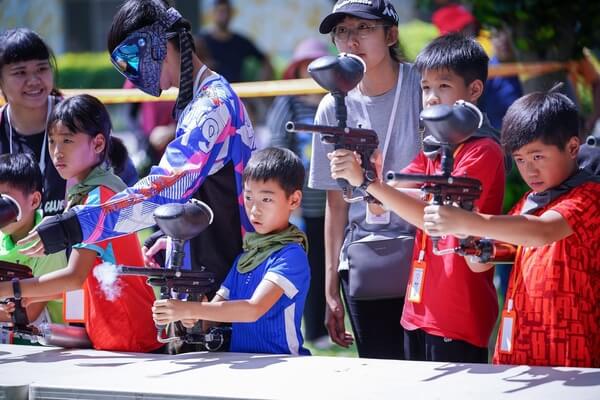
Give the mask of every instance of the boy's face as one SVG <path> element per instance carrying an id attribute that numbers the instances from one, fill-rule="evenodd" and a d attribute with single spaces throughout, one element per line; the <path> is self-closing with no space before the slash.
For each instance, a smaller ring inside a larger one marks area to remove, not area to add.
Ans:
<path id="1" fill-rule="evenodd" d="M 0 193 L 12 197 L 19 205 L 21 209 L 21 219 L 6 226 L 0 230 L 5 235 L 15 236 L 19 239 L 23 237 L 32 229 L 35 218 L 35 212 L 41 202 L 41 193 L 36 191 L 29 194 L 24 193 L 23 191 L 6 183 L 0 183 Z"/>
<path id="2" fill-rule="evenodd" d="M 283 189 L 275 180 L 259 181 L 249 179 L 244 184 L 244 204 L 246 212 L 256 232 L 260 234 L 266 234 L 277 233 L 285 229 L 289 226 L 289 218 L 292 211 L 299 207 L 302 196 L 301 191 L 297 190 L 288 197 Z"/>
<path id="3" fill-rule="evenodd" d="M 512 155 L 522 177 L 529 187 L 535 192 L 542 192 L 557 186 L 570 176 L 574 172 L 577 167 L 576 159 L 579 148 L 579 139 L 573 136 L 567 143 L 563 149 L 561 149 L 554 145 L 545 144 L 539 139 L 527 144 L 515 151 Z"/>
<path id="4" fill-rule="evenodd" d="M 423 108 L 427 108 L 434 105 L 444 104 L 445 105 L 452 105 L 458 100 L 464 100 L 475 104 L 482 93 L 483 89 L 483 84 L 479 79 L 466 86 L 464 79 L 453 71 L 448 69 L 439 69 L 437 70 L 425 70 L 422 74 L 421 84 L 423 104 Z"/>

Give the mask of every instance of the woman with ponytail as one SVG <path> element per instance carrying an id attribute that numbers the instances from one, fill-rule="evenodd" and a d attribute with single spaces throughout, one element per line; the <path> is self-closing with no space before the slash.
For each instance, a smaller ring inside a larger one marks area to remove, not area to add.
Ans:
<path id="1" fill-rule="evenodd" d="M 245 232 L 253 230 L 243 207 L 242 172 L 255 146 L 253 130 L 244 105 L 225 79 L 209 69 L 194 52 L 190 25 L 179 12 L 160 0 L 127 0 L 115 15 L 108 37 L 108 48 L 113 65 L 138 88 L 154 96 L 173 86 L 180 88 L 174 112 L 177 121 L 176 137 L 168 146 L 158 166 L 152 168 L 149 175 L 130 188 L 110 199 L 110 207 L 97 204 L 72 209 L 59 217 L 45 221 L 23 243 L 37 242 L 30 247 L 26 254 L 37 254 L 60 251 L 66 244 L 93 243 L 122 235 L 154 225 L 153 212 L 159 205 L 176 202 L 185 202 L 192 197 L 204 202 L 215 211 L 213 223 L 201 234 L 190 241 L 190 260 L 187 268 L 204 268 L 216 274 L 215 291 L 219 287 L 237 255 L 242 252 L 242 237 Z"/>

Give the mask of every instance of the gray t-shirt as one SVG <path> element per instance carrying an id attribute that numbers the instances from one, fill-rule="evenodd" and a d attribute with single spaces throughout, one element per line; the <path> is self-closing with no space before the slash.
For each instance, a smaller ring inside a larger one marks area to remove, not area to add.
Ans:
<path id="1" fill-rule="evenodd" d="M 383 169 L 384 173 L 390 170 L 399 171 L 410 163 L 416 156 L 420 148 L 420 138 L 418 130 L 418 122 L 421 106 L 420 75 L 412 64 L 402 63 L 399 100 Z M 347 126 L 369 128 L 375 130 L 379 138 L 379 149 L 383 151 L 394 101 L 396 87 L 379 96 L 371 97 L 362 95 L 357 88 L 348 93 L 346 104 L 348 117 Z M 406 222 L 391 211 L 389 224 L 370 224 L 366 222 L 366 202 L 358 202 L 350 205 L 348 219 L 349 223 L 345 232 L 345 238 L 340 257 L 340 269 L 346 269 L 346 249 L 349 243 L 363 238 L 372 233 L 388 237 L 395 237 L 402 234 L 414 235 L 414 227 Z M 321 143 L 319 135 L 313 135 L 313 146 L 308 186 L 315 189 L 328 190 L 342 190 L 331 177 L 327 153 L 333 151 L 333 145 Z M 334 98 L 328 93 L 320 103 L 315 119 L 316 124 L 337 126 L 337 122 L 335 117 Z M 366 106 L 364 109 L 361 102 Z M 365 108 L 368 116 L 364 112 Z"/>

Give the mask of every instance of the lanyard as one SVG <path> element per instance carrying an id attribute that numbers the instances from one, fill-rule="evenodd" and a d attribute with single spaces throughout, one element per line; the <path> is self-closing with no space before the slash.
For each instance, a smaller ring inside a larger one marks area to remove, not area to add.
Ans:
<path id="1" fill-rule="evenodd" d="M 507 311 L 509 312 L 513 311 L 514 303 L 513 301 L 516 294 L 520 285 L 524 280 L 524 273 L 523 266 L 521 266 L 518 271 L 515 271 L 513 282 L 514 282 L 513 286 L 512 295 L 509 297 L 507 297 Z M 515 258 L 514 267 L 518 265 L 524 251 L 523 247 L 518 245 Z"/>
<path id="2" fill-rule="evenodd" d="M 40 158 L 40 168 L 43 174 L 45 173 L 46 159 L 47 135 L 47 127 L 51 111 L 52 111 L 53 96 L 48 96 L 47 103 L 48 101 L 47 110 L 46 121 L 44 129 L 44 136 Z M 9 150 L 10 154 L 13 154 L 13 130 L 10 117 L 10 103 L 7 107 L 7 121 L 9 128 Z"/>
<path id="3" fill-rule="evenodd" d="M 394 100 L 387 131 L 383 150 L 382 161 L 382 165 L 385 165 L 385 161 L 391 137 L 391 133 L 393 128 L 400 96 L 402 81 L 403 64 L 399 64 L 398 79 L 395 91 Z M 373 128 L 370 118 L 370 116 L 367 111 L 365 103 L 361 100 L 360 102 L 364 114 L 369 123 L 369 128 Z"/>

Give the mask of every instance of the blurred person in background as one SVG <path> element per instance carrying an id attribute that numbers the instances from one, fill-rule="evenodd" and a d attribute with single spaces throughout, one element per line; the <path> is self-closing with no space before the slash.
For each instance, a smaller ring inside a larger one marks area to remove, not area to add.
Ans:
<path id="1" fill-rule="evenodd" d="M 214 25 L 212 30 L 200 33 L 199 41 L 203 42 L 211 56 L 211 61 L 210 68 L 214 70 L 224 77 L 230 82 L 240 82 L 244 80 L 244 76 L 243 72 L 244 64 L 249 58 L 253 58 L 260 62 L 261 67 L 257 77 L 258 80 L 268 80 L 273 78 L 273 69 L 269 60 L 265 54 L 259 50 L 253 42 L 247 38 L 237 33 L 230 30 L 230 23 L 232 19 L 234 11 L 230 0 L 214 0 L 213 5 L 212 16 Z"/>
<path id="2" fill-rule="evenodd" d="M 325 261 L 324 238 L 325 191 L 310 189 L 306 181 L 303 190 L 303 195 L 301 207 L 301 220 L 299 225 L 305 232 L 309 241 L 309 250 L 308 254 L 311 271 L 311 281 L 310 288 L 305 306 L 304 317 L 305 339 L 318 348 L 326 347 L 330 344 L 328 335 L 324 324 L 325 318 Z M 289 120 L 301 123 L 312 124 L 319 104 L 323 96 L 319 94 L 298 96 L 281 96 L 276 98 L 267 114 L 267 126 L 270 132 L 270 141 L 272 146 L 288 148 L 298 155 L 302 161 L 307 172 L 310 168 L 310 159 L 312 152 L 312 136 L 308 134 L 298 134 L 288 133 L 284 127 Z M 291 61 L 284 71 L 283 79 L 311 78 L 308 72 L 308 65 L 315 59 L 330 54 L 326 45 L 320 40 L 316 38 L 307 38 L 298 43 L 294 51 Z"/>

